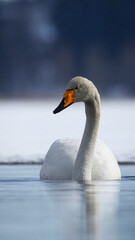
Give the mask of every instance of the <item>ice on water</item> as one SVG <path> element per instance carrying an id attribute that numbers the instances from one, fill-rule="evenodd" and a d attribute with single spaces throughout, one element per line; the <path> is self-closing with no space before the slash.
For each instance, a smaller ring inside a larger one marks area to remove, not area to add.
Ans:
<path id="1" fill-rule="evenodd" d="M 59 138 L 81 138 L 83 132 L 85 121 L 85 116 L 83 103 L 74 104 L 59 114 L 55 115 L 52 112 L 58 104 L 61 99 L 46 99 L 42 100 L 4 100 L 0 100 L 0 134 L 1 132 L 0 141 L 0 162 L 11 162 L 9 163 L 18 162 L 29 162 L 34 163 L 42 162 L 46 153 L 52 142 Z M 99 133 L 99 138 L 107 143 L 112 149 L 119 161 L 126 162 L 135 162 L 135 133 L 135 100 L 127 99 L 122 99 L 116 100 L 106 99 L 102 101 L 101 117 Z"/>

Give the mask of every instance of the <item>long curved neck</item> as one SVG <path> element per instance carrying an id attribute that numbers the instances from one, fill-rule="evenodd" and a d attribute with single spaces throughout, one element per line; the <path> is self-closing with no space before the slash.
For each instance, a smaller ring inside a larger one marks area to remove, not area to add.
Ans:
<path id="1" fill-rule="evenodd" d="M 92 166 L 94 154 L 95 147 L 97 136 L 99 124 L 100 114 L 100 101 L 98 98 L 98 101 L 95 101 L 92 103 L 89 102 L 85 103 L 86 121 L 85 129 L 77 156 L 74 167 L 73 172 L 72 178 L 75 180 L 91 180 L 91 176 Z"/>

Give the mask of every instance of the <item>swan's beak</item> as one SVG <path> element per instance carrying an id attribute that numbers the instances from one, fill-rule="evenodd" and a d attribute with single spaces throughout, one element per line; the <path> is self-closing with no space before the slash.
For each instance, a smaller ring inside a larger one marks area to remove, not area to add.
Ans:
<path id="1" fill-rule="evenodd" d="M 75 97 L 75 89 L 71 89 L 73 90 L 66 90 L 66 91 L 63 96 L 63 98 L 60 104 L 59 105 L 53 112 L 55 114 L 63 110 L 69 106 L 74 103 Z"/>

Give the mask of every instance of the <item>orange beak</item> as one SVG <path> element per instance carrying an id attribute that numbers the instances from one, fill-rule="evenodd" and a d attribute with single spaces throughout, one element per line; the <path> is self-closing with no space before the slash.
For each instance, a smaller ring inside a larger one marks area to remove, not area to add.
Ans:
<path id="1" fill-rule="evenodd" d="M 64 100 L 64 107 L 66 107 L 73 103 L 74 103 L 75 97 L 75 90 L 74 89 L 72 90 L 67 90 L 64 94 L 63 96 Z"/>
<path id="2" fill-rule="evenodd" d="M 66 90 L 66 91 L 63 96 L 63 98 L 60 104 L 59 105 L 53 112 L 55 114 L 63 110 L 69 106 L 74 103 L 75 97 L 75 90 L 73 89 L 69 90 Z"/>

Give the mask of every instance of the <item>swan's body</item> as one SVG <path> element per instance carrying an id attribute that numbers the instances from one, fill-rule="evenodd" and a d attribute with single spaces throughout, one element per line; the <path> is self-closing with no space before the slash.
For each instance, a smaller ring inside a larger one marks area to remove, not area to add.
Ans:
<path id="1" fill-rule="evenodd" d="M 47 154 L 43 165 L 40 173 L 41 179 L 49 179 L 56 180 L 54 179 L 65 180 L 71 180 L 72 178 L 72 174 L 78 150 L 80 145 L 80 141 L 76 139 L 63 139 L 59 140 L 56 140 L 51 146 Z M 99 140 L 97 140 L 94 156 L 93 164 L 92 169 L 92 180 L 109 180 L 116 179 L 120 178 L 120 171 L 115 158 L 112 152 L 107 146 L 106 144 Z"/>
<path id="2" fill-rule="evenodd" d="M 62 140 L 58 140 L 53 143 L 50 148 L 47 154 L 44 162 L 40 172 L 40 179 L 72 180 L 113 180 L 120 179 L 121 175 L 119 167 L 117 161 L 115 157 L 109 148 L 101 141 L 97 140 L 97 136 L 99 124 L 100 116 L 100 97 L 97 90 L 93 84 L 88 80 L 84 78 L 80 77 L 76 77 L 71 80 L 68 85 L 66 93 L 64 95 L 64 99 L 58 107 L 53 113 L 57 113 L 74 102 L 78 102 L 83 101 L 85 104 L 86 120 L 86 124 L 83 136 L 81 143 L 77 140 L 70 139 Z"/>

